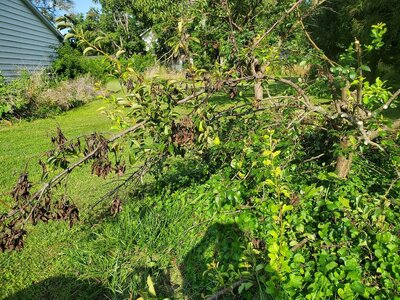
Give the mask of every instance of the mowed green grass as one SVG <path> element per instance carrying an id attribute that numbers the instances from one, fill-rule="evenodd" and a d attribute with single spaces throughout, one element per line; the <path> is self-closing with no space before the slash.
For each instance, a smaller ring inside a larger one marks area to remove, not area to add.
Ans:
<path id="1" fill-rule="evenodd" d="M 95 132 L 110 132 L 112 122 L 98 109 L 108 105 L 104 100 L 97 100 L 82 107 L 75 109 L 53 118 L 36 120 L 29 122 L 25 120 L 10 127 L 0 127 L 0 211 L 7 211 L 12 203 L 9 193 L 22 172 L 28 171 L 30 180 L 35 184 L 34 189 L 40 186 L 41 169 L 37 162 L 40 158 L 45 159 L 44 153 L 53 147 L 49 138 L 55 133 L 57 126 L 61 128 L 67 138 L 71 138 Z M 0 254 L 0 299 L 10 295 L 38 281 L 51 277 L 68 274 L 67 267 L 63 262 L 62 253 L 67 249 L 74 246 L 78 237 L 83 231 L 84 221 L 69 230 L 67 222 L 52 222 L 45 224 L 40 223 L 35 227 L 27 229 L 29 233 L 26 239 L 25 248 L 19 252 L 4 253 Z M 105 180 L 91 175 L 90 165 L 86 165 L 74 171 L 68 180 L 68 188 L 67 192 L 70 199 L 81 208 L 81 215 L 84 219 L 89 211 L 88 207 L 110 189 L 110 184 L 116 180 L 115 175 Z"/>
<path id="2" fill-rule="evenodd" d="M 16 182 L 20 174 L 27 171 L 32 182 L 39 182 L 41 175 L 41 169 L 38 163 L 39 159 L 46 160 L 45 152 L 52 149 L 51 137 L 55 135 L 57 127 L 60 127 L 64 134 L 68 139 L 80 136 L 94 132 L 110 132 L 112 122 L 103 114 L 97 109 L 109 105 L 103 100 L 97 100 L 85 106 L 75 109 L 53 118 L 35 120 L 30 122 L 26 121 L 14 124 L 10 127 L 0 127 L 0 190 L 2 202 L 8 202 L 6 199 L 9 193 Z M 104 182 L 103 180 L 92 176 L 87 176 L 87 166 L 73 173 L 70 180 L 70 187 L 71 197 L 77 197 L 81 198 L 93 195 L 93 188 Z"/>

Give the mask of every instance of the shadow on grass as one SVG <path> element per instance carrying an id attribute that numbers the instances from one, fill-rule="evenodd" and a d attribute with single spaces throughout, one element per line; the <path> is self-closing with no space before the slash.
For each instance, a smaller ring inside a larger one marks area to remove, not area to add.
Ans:
<path id="1" fill-rule="evenodd" d="M 35 283 L 11 296 L 4 299 L 9 300 L 62 300 L 82 300 L 86 299 L 87 300 L 91 299 L 95 300 L 110 299 L 110 294 L 106 288 L 97 283 L 82 280 L 72 277 L 60 276 L 58 277 L 52 277 L 37 283 Z"/>
<path id="2" fill-rule="evenodd" d="M 236 224 L 224 224 L 216 223 L 209 227 L 201 241 L 195 245 L 193 249 L 187 253 L 180 268 L 183 279 L 183 292 L 191 299 L 201 299 L 200 295 L 204 295 L 209 294 L 211 290 L 220 288 L 216 286 L 216 278 L 212 279 L 207 273 L 209 266 L 218 263 L 218 269 L 225 272 L 229 269 L 238 270 L 240 259 L 242 255 L 244 242 L 244 234 Z"/>

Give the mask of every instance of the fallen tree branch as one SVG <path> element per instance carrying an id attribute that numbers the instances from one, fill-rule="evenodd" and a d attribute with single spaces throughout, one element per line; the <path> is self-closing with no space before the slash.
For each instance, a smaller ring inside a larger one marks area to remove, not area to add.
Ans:
<path id="1" fill-rule="evenodd" d="M 207 92 L 206 89 L 201 89 L 201 90 L 185 98 L 178 101 L 177 100 L 177 104 L 183 104 L 193 99 L 198 97 L 203 94 Z"/>
<path id="2" fill-rule="evenodd" d="M 132 180 L 136 180 L 140 179 L 155 165 L 163 159 L 161 158 L 151 162 L 146 162 L 127 178 L 120 184 L 105 194 L 99 199 L 91 206 L 91 210 L 92 210 L 99 204 L 106 199 L 107 199 L 112 196 L 116 193 L 123 187 L 130 183 L 132 183 Z"/>
<path id="3" fill-rule="evenodd" d="M 94 156 L 102 147 L 102 145 L 100 145 L 91 152 L 81 159 L 70 166 L 68 167 L 56 176 L 52 178 L 49 182 L 47 182 L 43 188 L 34 194 L 33 198 L 34 198 L 40 194 L 41 195 L 49 188 L 54 185 L 61 181 L 63 177 L 64 177 L 72 171 L 72 170 L 81 165 Z M 140 128 L 147 122 L 143 121 L 133 126 L 118 134 L 107 140 L 107 143 L 111 143 L 120 138 L 130 133 L 135 131 Z"/>
<path id="4" fill-rule="evenodd" d="M 383 126 L 382 130 L 392 132 L 400 129 L 400 119 L 398 119 L 394 121 L 391 126 Z M 368 138 L 371 140 L 374 140 L 379 137 L 379 134 L 380 130 L 376 130 L 374 131 L 373 131 L 368 134 Z"/>
<path id="5" fill-rule="evenodd" d="M 330 114 L 324 109 L 320 106 L 317 106 L 313 105 L 310 99 L 302 88 L 298 85 L 290 80 L 283 78 L 279 78 L 269 77 L 269 78 L 282 83 L 286 85 L 288 85 L 296 90 L 303 99 L 303 101 L 301 101 L 310 111 L 314 111 L 320 113 L 326 117 L 327 117 L 331 118 Z"/>
<path id="6" fill-rule="evenodd" d="M 102 146 L 103 145 L 99 145 L 99 146 L 89 153 L 84 157 L 70 166 L 65 169 L 60 173 L 44 184 L 42 188 L 35 193 L 31 198 L 30 205 L 34 201 L 39 202 L 47 190 L 48 190 L 53 186 L 57 184 L 71 172 L 76 168 L 83 164 L 95 155 L 101 150 Z M 107 140 L 108 143 L 111 143 L 120 138 L 130 133 L 135 131 L 143 126 L 147 122 L 144 121 L 137 124 L 114 136 Z M 21 211 L 18 209 L 11 212 L 4 217 L 4 220 L 9 218 Z M 36 207 L 35 205 L 26 219 L 27 221 Z"/>

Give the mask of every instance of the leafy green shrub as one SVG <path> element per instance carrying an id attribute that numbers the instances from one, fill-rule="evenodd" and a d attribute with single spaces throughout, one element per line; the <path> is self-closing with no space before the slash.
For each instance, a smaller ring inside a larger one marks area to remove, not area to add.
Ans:
<path id="1" fill-rule="evenodd" d="M 156 59 L 156 58 L 153 54 L 149 53 L 147 54 L 136 54 L 132 55 L 129 59 L 123 60 L 122 62 L 133 69 L 137 72 L 143 72 L 147 69 L 155 65 Z"/>
<path id="2" fill-rule="evenodd" d="M 74 49 L 71 45 L 67 44 L 62 44 L 57 50 L 57 57 L 54 61 L 51 67 L 52 70 L 56 76 L 62 79 L 73 79 L 81 75 L 89 74 L 98 80 L 105 81 L 107 73 L 108 73 L 109 63 L 100 57 L 91 57 L 83 56 L 81 52 L 77 49 Z"/>
<path id="3" fill-rule="evenodd" d="M 294 118 L 289 112 L 276 125 L 274 116 L 263 113 L 247 119 L 214 120 L 219 136 L 209 143 L 214 146 L 199 152 L 188 150 L 183 158 L 177 157 L 166 160 L 155 177 L 147 178 L 147 184 L 130 190 L 130 203 L 125 204 L 122 212 L 112 220 L 88 233 L 88 238 L 81 241 L 77 249 L 67 250 L 66 257 L 85 278 L 97 278 L 114 293 L 115 298 L 126 297 L 133 293 L 135 297 L 147 297 L 146 277 L 150 274 L 154 281 L 158 297 L 181 298 L 188 296 L 196 299 L 226 290 L 233 299 L 354 299 L 358 298 L 379 299 L 396 299 L 400 293 L 399 247 L 400 213 L 398 208 L 400 192 L 397 174 L 400 168 L 400 152 L 397 139 L 388 144 L 387 153 L 380 153 L 364 146 L 362 156 L 354 158 L 354 165 L 349 180 L 339 179 L 330 166 L 334 157 L 322 161 L 310 160 L 309 143 L 303 141 L 316 137 L 313 126 L 287 130 L 287 124 Z M 330 142 L 323 147 L 322 141 L 318 151 L 330 152 L 334 146 Z M 330 138 L 325 135 L 320 140 Z"/>
<path id="4" fill-rule="evenodd" d="M 20 77 L 7 83 L 4 77 L 0 76 L 0 118 L 15 116 L 18 117 L 25 117 L 30 109 L 34 106 L 35 99 L 40 92 L 48 85 L 48 81 L 45 80 L 45 74 L 41 73 L 30 75 L 27 71 L 23 71 L 20 76 Z"/>

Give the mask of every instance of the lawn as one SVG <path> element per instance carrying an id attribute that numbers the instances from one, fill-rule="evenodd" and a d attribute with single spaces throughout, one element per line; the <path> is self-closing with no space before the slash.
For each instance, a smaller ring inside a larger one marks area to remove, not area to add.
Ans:
<path id="1" fill-rule="evenodd" d="M 52 147 L 51 142 L 51 138 L 55 133 L 57 127 L 60 127 L 67 138 L 72 138 L 94 132 L 109 132 L 112 124 L 110 120 L 97 109 L 108 105 L 102 100 L 97 100 L 85 106 L 73 110 L 52 118 L 35 120 L 30 122 L 25 121 L 17 123 L 10 127 L 4 127 L 0 128 L 0 159 L 0 193 L 4 196 L 11 190 L 19 175 L 26 170 L 27 170 L 33 182 L 37 182 L 40 178 L 41 174 L 41 170 L 38 164 L 38 159 L 45 159 L 44 154 Z M 86 171 L 74 173 L 71 185 L 72 198 L 86 196 L 90 196 L 93 188 L 103 181 L 96 178 L 87 178 Z"/>
<path id="2" fill-rule="evenodd" d="M 110 120 L 97 109 L 109 105 L 103 100 L 97 100 L 84 106 L 75 109 L 53 118 L 35 120 L 30 122 L 24 121 L 14 124 L 10 127 L 0 127 L 0 175 L 1 210 L 7 210 L 11 200 L 8 195 L 20 174 L 27 170 L 33 183 L 40 179 L 41 173 L 40 167 L 37 163 L 39 159 L 44 159 L 44 153 L 52 147 L 50 138 L 55 132 L 57 125 L 61 128 L 67 138 L 71 138 L 90 133 L 94 131 L 101 132 L 109 132 L 112 124 Z M 63 250 L 73 245 L 79 231 L 79 226 L 70 230 L 65 222 L 52 222 L 48 224 L 40 224 L 31 230 L 24 249 L 20 252 L 4 253 L 0 255 L 0 298 L 10 294 L 37 281 L 65 273 L 63 263 L 60 257 Z M 90 175 L 90 166 L 88 165 L 73 173 L 69 180 L 68 194 L 71 200 L 82 208 L 83 218 L 87 212 L 86 208 L 110 188 L 109 183 L 116 178 L 114 176 L 107 180 Z"/>

